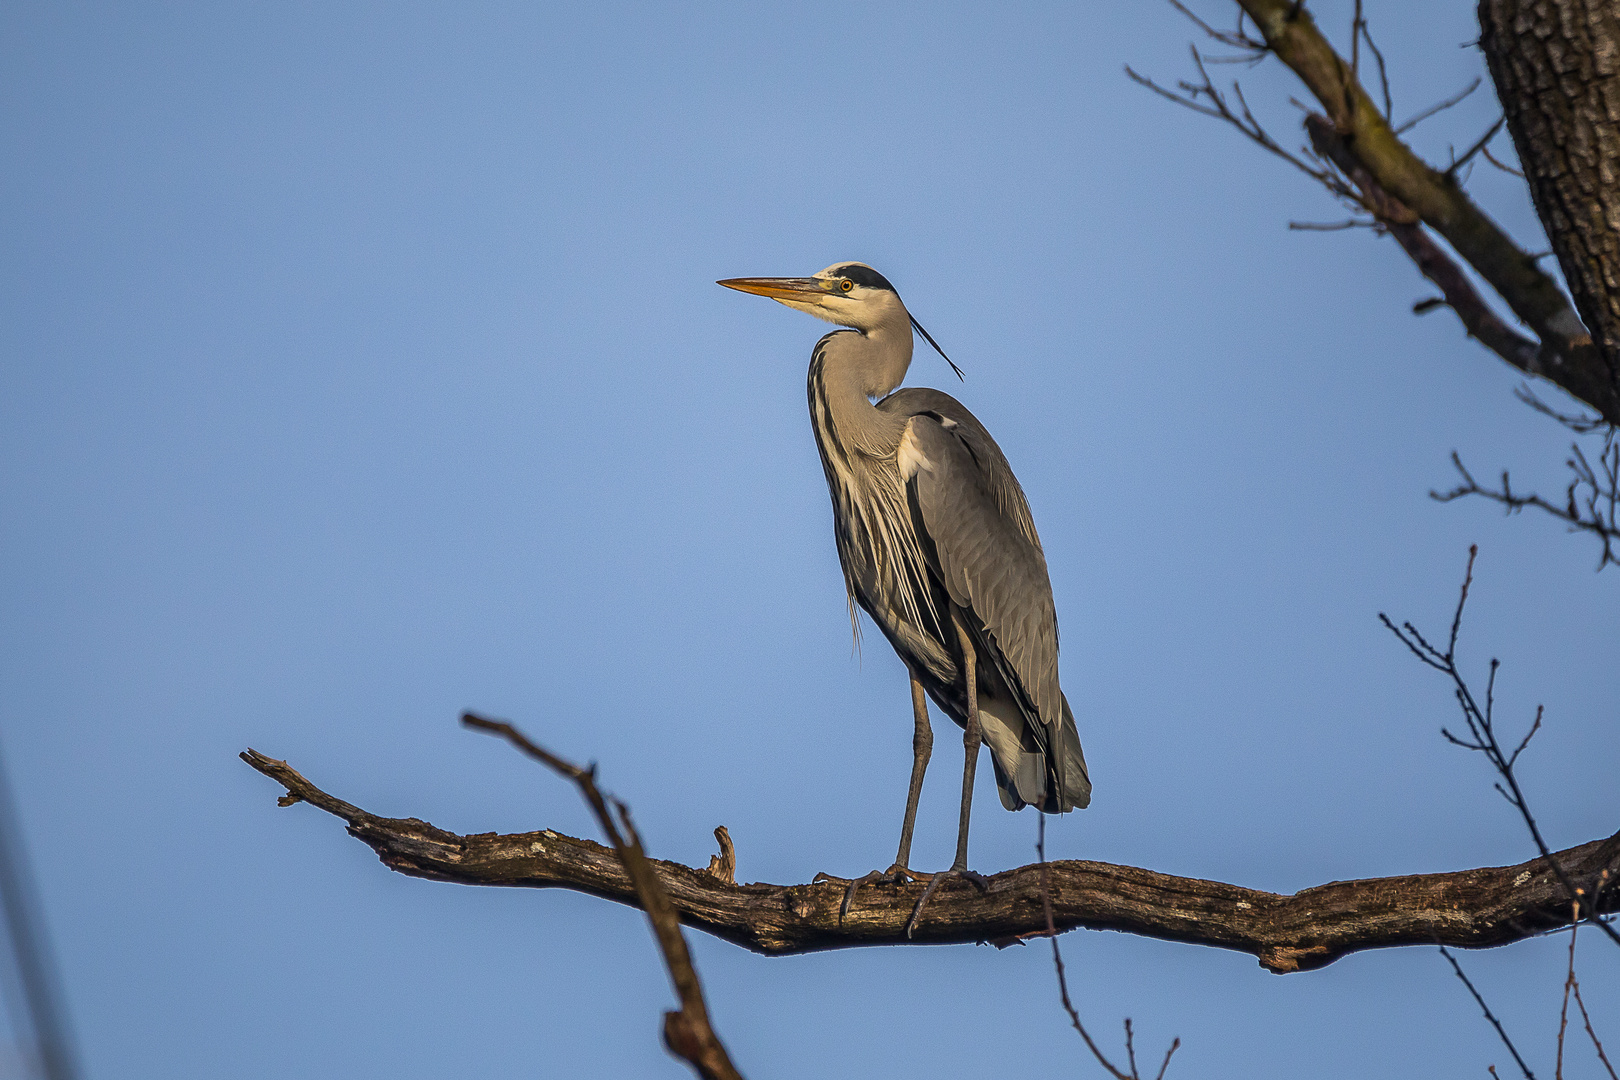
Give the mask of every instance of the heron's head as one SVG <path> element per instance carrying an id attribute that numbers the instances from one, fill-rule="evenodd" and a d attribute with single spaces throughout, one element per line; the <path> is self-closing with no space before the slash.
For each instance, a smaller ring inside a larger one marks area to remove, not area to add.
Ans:
<path id="1" fill-rule="evenodd" d="M 902 304 L 893 286 L 884 276 L 868 265 L 860 262 L 839 262 L 807 278 L 739 278 L 717 281 L 722 286 L 771 298 L 785 305 L 838 325 L 853 328 L 865 334 L 886 331 L 904 332 L 913 326 L 947 362 L 960 379 L 963 373 Z M 910 356 L 908 334 L 905 356 Z"/>
<path id="2" fill-rule="evenodd" d="M 907 328 L 909 317 L 892 284 L 873 268 L 861 262 L 840 262 L 806 278 L 741 278 L 718 281 L 722 286 L 771 298 L 787 306 L 832 323 L 869 333 L 891 327 L 899 331 Z"/>

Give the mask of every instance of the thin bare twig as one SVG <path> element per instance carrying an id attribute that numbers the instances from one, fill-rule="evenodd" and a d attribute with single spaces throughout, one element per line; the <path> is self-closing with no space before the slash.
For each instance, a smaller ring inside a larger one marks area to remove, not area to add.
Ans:
<path id="1" fill-rule="evenodd" d="M 1312 231 L 1325 232 L 1340 231 L 1359 228 L 1366 228 L 1377 230 L 1383 228 L 1376 219 L 1366 218 L 1354 218 L 1342 222 L 1320 223 L 1292 221 L 1288 222 L 1288 229 L 1295 231 Z M 1445 301 L 1437 301 L 1443 305 Z"/>
<path id="2" fill-rule="evenodd" d="M 1529 385 L 1521 384 L 1515 391 L 1515 396 L 1536 411 L 1551 418 L 1577 434 L 1584 435 L 1607 429 L 1610 425 L 1600 417 L 1587 414 L 1573 414 L 1560 412 L 1540 398 Z"/>
<path id="3" fill-rule="evenodd" d="M 1486 145 L 1495 137 L 1505 123 L 1505 115 L 1498 118 L 1478 141 L 1460 158 L 1454 160 L 1444 174 L 1449 179 L 1455 181 L 1458 171 L 1475 156 L 1485 149 Z"/>
<path id="4" fill-rule="evenodd" d="M 1173 7 L 1196 25 L 1210 38 L 1224 45 L 1259 54 L 1261 58 L 1270 49 L 1263 40 L 1254 38 L 1245 33 L 1243 29 L 1244 15 L 1240 9 L 1238 27 L 1232 31 L 1218 31 L 1178 0 L 1167 0 Z"/>
<path id="5" fill-rule="evenodd" d="M 1458 104 L 1474 92 L 1481 85 L 1482 77 L 1476 77 L 1469 85 L 1457 94 L 1421 111 L 1394 129 L 1394 134 L 1401 135 L 1423 121 Z"/>
<path id="6" fill-rule="evenodd" d="M 1568 1005 L 1572 994 L 1582 1016 L 1585 1029 L 1593 1045 L 1598 1058 L 1612 1080 L 1620 1080 L 1608 1059 L 1603 1045 L 1595 1032 L 1581 996 L 1579 981 L 1575 972 L 1575 950 L 1579 921 L 1572 923 L 1568 953 L 1567 971 L 1560 1012 L 1555 1076 L 1556 1080 L 1562 1080 L 1564 1048 L 1568 1016 Z M 1578 918 L 1578 909 L 1574 912 Z"/>
<path id="7" fill-rule="evenodd" d="M 625 803 L 613 798 L 611 808 L 595 782 L 595 768 L 583 769 L 538 746 L 510 724 L 464 713 L 461 720 L 466 727 L 502 736 L 515 747 L 576 784 L 612 844 L 647 913 L 682 1008 L 664 1013 L 664 1038 L 670 1050 L 685 1059 L 704 1080 L 742 1080 L 710 1022 L 703 992 L 673 905 L 649 861 Z"/>
<path id="8" fill-rule="evenodd" d="M 1165 88 L 1127 65 L 1124 70 L 1131 80 L 1170 101 L 1199 113 L 1228 123 L 1257 145 L 1292 165 L 1325 187 L 1337 197 L 1349 200 L 1358 205 L 1353 191 L 1336 175 L 1328 169 L 1314 166 L 1282 147 L 1256 119 L 1243 96 L 1240 84 L 1232 83 L 1232 94 L 1238 103 L 1241 114 L 1231 108 L 1224 93 L 1214 86 L 1205 66 L 1206 58 L 1193 46 L 1191 54 L 1201 80 L 1197 83 L 1182 81 L 1178 83 L 1179 93 Z"/>
<path id="9" fill-rule="evenodd" d="M 1579 920 L 1578 906 L 1572 905 L 1572 921 L 1568 953 L 1566 979 L 1563 989 L 1556 1045 L 1555 1070 L 1555 1080 L 1563 1080 L 1563 1061 L 1569 1002 L 1572 988 L 1576 982 L 1574 963 L 1576 942 L 1578 934 Z"/>
<path id="10" fill-rule="evenodd" d="M 1071 1022 L 1098 1063 L 1117 1080 L 1141 1080 L 1136 1063 L 1132 1022 L 1128 1017 L 1124 1022 L 1126 1048 L 1130 1072 L 1122 1071 L 1104 1054 L 1084 1026 L 1071 1000 L 1068 990 L 1065 970 L 1053 917 L 1047 878 L 1047 862 L 1044 849 L 1045 815 L 1038 815 L 1037 849 L 1040 869 L 1040 888 L 1047 935 L 1051 941 L 1054 963 L 1060 991 L 1060 1001 Z M 1178 1036 L 1172 1042 L 1163 1059 L 1155 1080 L 1162 1080 L 1172 1056 L 1179 1047 L 1180 1041 Z"/>
<path id="11" fill-rule="evenodd" d="M 1527 495 L 1513 492 L 1508 471 L 1502 472 L 1500 489 L 1480 485 L 1453 450 L 1451 461 L 1462 482 L 1447 492 L 1430 491 L 1430 497 L 1444 503 L 1467 496 L 1479 496 L 1500 504 L 1510 515 L 1531 507 L 1567 523 L 1570 532 L 1583 532 L 1595 536 L 1601 543 L 1598 571 L 1610 564 L 1620 565 L 1620 436 L 1606 421 L 1561 415 L 1531 395 L 1520 393 L 1520 398 L 1578 433 L 1589 433 L 1599 428 L 1603 431 L 1602 443 L 1593 459 L 1579 443 L 1571 443 L 1571 455 L 1565 461 L 1571 477 L 1561 506 L 1533 493 Z"/>
<path id="12" fill-rule="evenodd" d="M 1355 0 L 1351 28 L 1352 32 L 1351 47 L 1351 63 L 1350 82 L 1359 82 L 1360 45 L 1365 24 L 1363 12 L 1363 0 Z"/>
<path id="13" fill-rule="evenodd" d="M 1482 154 L 1487 161 L 1500 170 L 1521 179 L 1526 179 L 1525 173 L 1521 170 L 1508 165 L 1497 159 L 1487 148 L 1482 148 Z"/>
<path id="14" fill-rule="evenodd" d="M 1366 20 L 1362 17 L 1361 22 L 1362 36 L 1377 62 L 1384 106 L 1383 112 L 1386 123 L 1392 121 L 1392 98 L 1385 60 L 1381 51 L 1376 45 L 1370 33 Z"/>
<path id="15" fill-rule="evenodd" d="M 1589 1014 L 1582 998 L 1579 984 L 1576 982 L 1573 987 L 1574 996 L 1582 1016 L 1585 1029 L 1594 1046 L 1597 1056 L 1607 1072 L 1611 1080 L 1620 1080 L 1620 1076 L 1617 1076 L 1615 1067 L 1607 1057 L 1603 1045 L 1594 1031 Z"/>
<path id="16" fill-rule="evenodd" d="M 1494 1015 L 1483 998 L 1465 974 L 1453 955 L 1443 945 L 1438 947 L 1441 953 L 1451 965 L 1457 978 L 1461 980 L 1482 1010 L 1486 1018 L 1493 1026 L 1504 1044 L 1508 1048 L 1527 1080 L 1535 1080 L 1534 1074 L 1523 1059 L 1501 1023 Z M 1490 1070 L 1495 1077 L 1494 1065 Z"/>
<path id="17" fill-rule="evenodd" d="M 1498 740 L 1494 714 L 1494 684 L 1501 662 L 1491 659 L 1483 707 L 1457 667 L 1456 650 L 1478 550 L 1477 544 L 1469 548 L 1468 561 L 1446 648 L 1443 652 L 1426 640 L 1409 620 L 1397 628 L 1385 613 L 1379 613 L 1380 620 L 1414 655 L 1449 678 L 1466 725 L 1467 737 L 1459 737 L 1442 726 L 1441 735 L 1454 745 L 1484 754 L 1499 776 L 1496 788 L 1521 816 L 1537 849 L 1575 907 L 1576 922 L 1585 917 L 1607 935 L 1616 945 L 1620 945 L 1620 934 L 1602 918 L 1586 891 L 1573 882 L 1547 846 L 1515 773 L 1516 761 L 1541 725 L 1541 710 L 1539 706 L 1534 723 L 1510 756 Z"/>

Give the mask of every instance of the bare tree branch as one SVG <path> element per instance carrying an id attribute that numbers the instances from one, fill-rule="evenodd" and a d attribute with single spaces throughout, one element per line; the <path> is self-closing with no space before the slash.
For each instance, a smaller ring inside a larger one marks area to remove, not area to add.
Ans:
<path id="1" fill-rule="evenodd" d="M 1043 914 L 1052 949 L 1054 965 L 1060 992 L 1060 1001 L 1071 1022 L 1098 1063 L 1117 1080 L 1141 1080 L 1134 1052 L 1134 1037 L 1131 1019 L 1125 1018 L 1124 1025 L 1129 1072 L 1122 1071 L 1103 1053 L 1083 1024 L 1069 994 L 1065 969 L 1058 940 L 1058 932 L 1054 924 L 1047 877 L 1048 865 L 1044 849 L 1045 819 L 1044 815 L 1038 817 L 1038 829 L 1037 850 L 1041 872 L 1040 885 Z M 1180 1038 L 1174 1038 L 1162 1061 L 1155 1080 L 1162 1080 L 1173 1055 L 1180 1045 Z"/>
<path id="2" fill-rule="evenodd" d="M 1433 645 L 1408 621 L 1398 627 L 1382 612 L 1378 615 L 1383 624 L 1424 663 L 1446 675 L 1452 681 L 1455 696 L 1464 716 L 1468 737 L 1462 739 L 1443 727 L 1440 732 L 1451 744 L 1484 754 L 1501 779 L 1495 787 L 1522 818 L 1538 851 L 1547 859 L 1551 854 L 1514 771 L 1517 759 L 1541 725 L 1542 714 L 1539 706 L 1534 722 L 1511 755 L 1505 752 L 1498 738 L 1494 713 L 1494 684 L 1501 662 L 1491 659 L 1483 706 L 1457 666 L 1456 649 L 1478 549 L 1476 545 L 1470 547 L 1466 570 L 1445 651 Z M 1599 916 L 1591 897 L 1611 880 L 1603 867 L 1583 886 L 1577 884 L 1558 860 L 1552 859 L 1549 865 L 1579 917 L 1588 918 L 1616 944 L 1620 946 L 1620 934 Z"/>
<path id="3" fill-rule="evenodd" d="M 1458 104 L 1472 94 L 1482 83 L 1482 77 L 1476 77 L 1469 85 L 1457 94 L 1421 111 L 1394 129 L 1394 134 L 1399 135 L 1415 127 L 1424 120 Z"/>
<path id="4" fill-rule="evenodd" d="M 1265 47 L 1299 76 L 1320 103 L 1330 127 L 1345 143 L 1345 153 L 1355 160 L 1378 188 L 1413 214 L 1412 226 L 1420 222 L 1433 229 L 1498 293 L 1538 337 L 1527 354 L 1522 344 L 1529 340 L 1514 332 L 1496 343 L 1479 332 L 1475 336 L 1520 369 L 1553 382 L 1599 412 L 1610 424 L 1620 424 L 1620 383 L 1561 288 L 1473 202 L 1457 181 L 1457 169 L 1485 148 L 1483 140 L 1445 171 L 1433 169 L 1404 144 L 1390 122 L 1387 90 L 1382 114 L 1358 80 L 1359 45 L 1368 36 L 1358 7 L 1352 30 L 1353 62 L 1346 63 L 1329 44 L 1300 0 L 1235 0 L 1259 31 Z M 1184 96 L 1172 93 L 1131 71 L 1131 77 L 1159 93 L 1237 126 L 1245 135 L 1320 181 L 1339 197 L 1346 197 L 1335 184 L 1258 132 L 1259 125 L 1242 123 L 1205 95 L 1209 79 L 1199 63 L 1204 85 L 1183 84 Z M 1428 276 L 1429 272 L 1414 245 L 1402 243 Z M 1439 249 L 1429 240 L 1423 256 L 1432 263 Z"/>
<path id="5" fill-rule="evenodd" d="M 1568 952 L 1566 980 L 1564 985 L 1560 1011 L 1559 1025 L 1556 1044 L 1555 1071 L 1555 1080 L 1563 1080 L 1563 1061 L 1568 1015 L 1568 1007 L 1571 991 L 1576 982 L 1574 962 L 1578 934 L 1579 914 L 1578 905 L 1572 905 L 1572 914 L 1575 920 L 1572 924 Z"/>
<path id="6" fill-rule="evenodd" d="M 1604 870 L 1620 876 L 1619 833 L 1516 866 L 1328 883 L 1289 896 L 1107 863 L 1065 860 L 1047 864 L 1048 895 L 1056 929 L 1108 929 L 1247 952 L 1273 973 L 1290 973 L 1324 966 L 1349 953 L 1371 948 L 1440 943 L 1469 949 L 1503 945 L 1568 924 L 1568 899 L 1558 877 L 1596 881 Z M 653 859 L 652 864 L 681 922 L 761 954 L 782 955 L 857 946 L 986 942 L 1002 945 L 1047 934 L 1040 866 L 1033 864 L 989 876 L 984 892 L 967 882 L 939 889 L 912 939 L 905 928 L 923 887 L 917 883 L 873 884 L 862 892 L 862 905 L 839 917 L 845 887 L 835 882 L 790 885 L 725 883 L 704 870 Z M 372 847 L 386 867 L 409 876 L 474 885 L 565 888 L 640 907 L 638 892 L 613 849 L 551 831 L 461 836 L 416 819 L 381 818 L 325 793 L 283 762 L 249 750 L 241 758 L 286 788 L 281 805 L 305 801 L 346 821 L 348 833 Z M 1610 890 L 1591 902 L 1598 912 L 1620 911 L 1620 890 Z"/>
<path id="7" fill-rule="evenodd" d="M 663 1034 L 668 1049 L 686 1060 L 703 1080 L 742 1080 L 710 1022 L 701 985 L 681 931 L 678 915 L 654 868 L 646 856 L 626 805 L 615 798 L 612 811 L 595 782 L 595 768 L 585 770 L 556 756 L 529 740 L 511 724 L 485 719 L 468 713 L 461 718 L 465 726 L 502 736 L 513 746 L 575 783 L 613 845 L 614 852 L 632 884 L 641 909 L 646 910 L 682 1008 L 665 1013 Z"/>
<path id="8" fill-rule="evenodd" d="M 1527 1080 L 1535 1080 L 1534 1074 L 1525 1062 L 1501 1023 L 1495 1016 L 1479 992 L 1468 978 L 1457 961 L 1442 944 L 1439 951 L 1451 965 L 1456 976 L 1469 991 L 1482 1010 L 1485 1017 L 1493 1026 L 1501 1040 L 1513 1056 Z"/>
<path id="9" fill-rule="evenodd" d="M 1456 182 L 1456 178 L 1460 170 L 1482 151 L 1501 129 L 1505 122 L 1505 117 L 1499 117 L 1475 143 L 1464 154 L 1461 158 L 1455 158 L 1445 172 L 1446 176 Z"/>
<path id="10" fill-rule="evenodd" d="M 1521 170 L 1505 164 L 1492 155 L 1488 147 L 1482 149 L 1482 153 L 1487 161 L 1501 171 L 1522 179 L 1526 178 L 1525 173 Z"/>
<path id="11" fill-rule="evenodd" d="M 1611 422 L 1620 422 L 1620 389 L 1563 291 L 1468 196 L 1452 175 L 1432 168 L 1403 143 L 1354 76 L 1354 71 L 1332 48 L 1303 7 L 1288 0 L 1236 0 L 1253 21 L 1273 53 L 1304 81 L 1355 155 L 1381 187 L 1412 210 L 1451 245 L 1536 333 L 1544 347 L 1539 372 L 1598 410 Z"/>
<path id="12" fill-rule="evenodd" d="M 1578 905 L 1572 905 L 1577 920 L 1571 926 L 1567 965 L 1567 971 L 1560 1011 L 1555 1072 L 1556 1080 L 1562 1080 L 1565 1039 L 1568 1017 L 1568 1005 L 1572 994 L 1582 1017 L 1587 1035 L 1592 1043 L 1599 1061 L 1603 1065 L 1611 1080 L 1620 1080 L 1608 1059 L 1602 1043 L 1596 1034 L 1581 996 L 1580 985 L 1575 970 L 1575 954 L 1579 925 L 1578 919 L 1579 915 Z"/>
<path id="13" fill-rule="evenodd" d="M 1282 147 L 1257 120 L 1249 108 L 1238 83 L 1232 83 L 1232 94 L 1238 101 L 1241 115 L 1230 108 L 1225 93 L 1214 86 L 1205 67 L 1205 58 L 1193 47 L 1192 56 L 1202 81 L 1196 83 L 1184 81 L 1179 83 L 1180 93 L 1166 89 L 1127 65 L 1124 70 L 1130 79 L 1168 100 L 1199 113 L 1228 123 L 1257 145 L 1292 165 L 1342 199 L 1355 202 L 1355 193 L 1328 169 L 1314 166 Z"/>
<path id="14" fill-rule="evenodd" d="M 1360 28 L 1360 35 L 1374 55 L 1378 68 L 1384 106 L 1383 113 L 1386 122 L 1392 121 L 1393 105 L 1385 58 L 1371 35 L 1367 20 L 1362 14 L 1360 0 L 1358 0 L 1356 17 L 1355 21 Z"/>
<path id="15" fill-rule="evenodd" d="M 1462 482 L 1447 492 L 1430 491 L 1430 497 L 1440 502 L 1449 502 L 1467 496 L 1479 496 L 1502 505 L 1509 514 L 1532 508 L 1565 522 L 1572 532 L 1585 532 L 1597 537 L 1602 545 L 1597 570 L 1611 564 L 1620 565 L 1620 440 L 1612 427 L 1606 429 L 1595 465 L 1578 443 L 1571 443 L 1571 456 L 1565 460 L 1573 478 L 1567 487 L 1562 505 L 1556 504 L 1535 493 L 1519 494 L 1512 489 L 1509 471 L 1502 471 L 1500 488 L 1490 488 L 1479 484 L 1454 450 L 1450 458 Z M 1579 424 L 1578 418 L 1561 418 L 1573 427 Z"/>
<path id="16" fill-rule="evenodd" d="M 1178 0 L 1167 0 L 1170 4 L 1196 25 L 1210 38 L 1224 45 L 1253 53 L 1262 57 L 1269 50 L 1265 43 L 1246 34 L 1242 28 L 1243 14 L 1240 10 L 1238 28 L 1233 31 L 1218 31 Z"/>
<path id="17" fill-rule="evenodd" d="M 1357 201 L 1373 215 L 1381 227 L 1396 239 L 1421 272 L 1441 290 L 1444 304 L 1455 312 L 1469 334 L 1520 370 L 1532 375 L 1540 369 L 1540 346 L 1503 321 L 1480 295 L 1462 268 L 1427 232 L 1414 212 L 1386 192 L 1355 155 L 1350 152 L 1347 141 L 1327 117 L 1314 113 L 1307 116 L 1305 126 L 1313 147 L 1320 157 L 1336 166 L 1355 187 Z M 1416 309 L 1420 314 L 1434 304 L 1426 304 Z"/>
<path id="18" fill-rule="evenodd" d="M 1573 993 L 1583 1020 L 1584 1027 L 1593 1045 L 1598 1058 L 1611 1080 L 1620 1080 L 1617 1076 L 1615 1067 L 1608 1058 L 1603 1045 L 1595 1032 L 1587 1009 L 1582 998 L 1579 984 L 1577 980 L 1572 986 Z"/>

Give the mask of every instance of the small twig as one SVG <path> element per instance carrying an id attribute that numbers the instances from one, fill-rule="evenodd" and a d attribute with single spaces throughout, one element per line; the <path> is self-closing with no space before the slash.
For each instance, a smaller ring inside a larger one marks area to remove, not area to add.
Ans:
<path id="1" fill-rule="evenodd" d="M 1620 946 L 1620 934 L 1602 918 L 1592 899 L 1572 881 L 1563 867 L 1553 858 L 1514 772 L 1517 758 L 1540 726 L 1543 712 L 1539 707 L 1535 721 L 1511 756 L 1505 753 L 1499 741 L 1494 722 L 1494 684 L 1501 662 L 1491 659 L 1484 707 L 1482 709 L 1456 663 L 1456 649 L 1478 549 L 1475 544 L 1469 548 L 1468 563 L 1444 654 L 1428 642 L 1409 621 L 1398 630 L 1387 616 L 1380 612 L 1379 619 L 1421 660 L 1449 677 L 1470 737 L 1465 740 L 1442 728 L 1442 736 L 1455 745 L 1484 754 L 1500 778 L 1495 787 L 1523 819 L 1536 848 L 1575 907 L 1576 922 L 1584 916 L 1616 944 Z"/>
<path id="2" fill-rule="evenodd" d="M 1355 201 L 1354 192 L 1334 174 L 1326 169 L 1313 167 L 1301 158 L 1283 148 L 1256 119 L 1244 99 L 1240 85 L 1234 82 L 1232 89 L 1241 111 L 1241 116 L 1230 107 L 1224 94 L 1213 85 L 1205 66 L 1206 60 L 1195 47 L 1190 51 L 1202 81 L 1198 83 L 1183 81 L 1179 84 L 1180 93 L 1167 89 L 1126 65 L 1125 73 L 1133 81 L 1170 101 L 1204 115 L 1219 119 L 1233 126 L 1247 138 L 1276 156 L 1286 161 L 1325 187 L 1338 198 Z"/>
<path id="3" fill-rule="evenodd" d="M 1387 122 L 1392 122 L 1392 100 L 1389 81 L 1384 57 L 1372 38 L 1364 17 L 1361 21 L 1363 37 L 1368 47 L 1375 57 L 1378 67 L 1384 105 L 1384 117 Z"/>
<path id="4" fill-rule="evenodd" d="M 1071 1000 L 1067 986 L 1065 970 L 1053 917 L 1047 878 L 1047 862 L 1044 849 L 1045 815 L 1038 815 L 1038 836 L 1036 845 L 1040 869 L 1040 889 L 1047 934 L 1052 944 L 1053 958 L 1059 986 L 1061 1003 L 1071 1022 L 1098 1063 L 1117 1080 L 1141 1080 L 1137 1068 L 1134 1050 L 1132 1024 L 1129 1018 L 1124 1021 L 1126 1046 L 1130 1069 L 1128 1073 L 1122 1071 L 1110 1061 L 1086 1030 Z M 1162 1080 L 1171 1058 L 1181 1043 L 1177 1036 L 1167 1051 L 1155 1080 Z"/>
<path id="5" fill-rule="evenodd" d="M 1178 0 L 1167 0 L 1173 7 L 1196 25 L 1210 38 L 1224 45 L 1260 54 L 1262 56 L 1269 51 L 1269 46 L 1262 40 L 1251 37 L 1243 32 L 1242 25 L 1244 16 L 1240 8 L 1238 28 L 1233 31 L 1219 31 L 1198 16 Z"/>
<path id="6" fill-rule="evenodd" d="M 1448 663 L 1454 659 L 1455 647 L 1460 631 L 1462 615 L 1466 604 L 1472 581 L 1472 571 L 1477 557 L 1478 549 L 1477 545 L 1470 545 L 1467 565 L 1465 569 L 1465 579 L 1460 590 L 1459 600 L 1455 610 L 1446 657 Z"/>
<path id="7" fill-rule="evenodd" d="M 1555 1080 L 1563 1080 L 1563 1059 L 1568 1016 L 1567 1012 L 1571 991 L 1576 981 L 1574 965 L 1575 951 L 1579 922 L 1579 913 L 1578 906 L 1574 906 L 1573 917 L 1569 944 L 1566 979 L 1563 990 L 1558 1031 L 1556 1043 L 1555 1072 Z"/>
<path id="8" fill-rule="evenodd" d="M 1475 156 L 1480 153 L 1499 131 L 1505 123 L 1505 115 L 1498 118 L 1480 139 L 1460 158 L 1453 161 L 1444 174 L 1448 180 L 1454 180 L 1458 171 Z"/>
<path id="9" fill-rule="evenodd" d="M 1589 1014 L 1582 998 L 1578 980 L 1573 986 L 1573 993 L 1578 1007 L 1581 1013 L 1586 1032 L 1592 1042 L 1597 1055 L 1608 1074 L 1611 1080 L 1620 1080 L 1616 1073 L 1616 1069 L 1607 1057 L 1603 1045 L 1594 1031 Z"/>
<path id="10" fill-rule="evenodd" d="M 1377 230 L 1381 228 L 1380 223 L 1373 219 L 1361 219 L 1353 218 L 1342 222 L 1328 223 L 1319 223 L 1292 221 L 1288 222 L 1288 229 L 1295 231 L 1308 231 L 1329 232 L 1360 228 L 1366 228 Z"/>
<path id="11" fill-rule="evenodd" d="M 538 746 L 510 724 L 464 713 L 461 720 L 466 727 L 502 736 L 515 747 L 576 784 L 612 844 L 647 913 L 681 1006 L 678 1011 L 667 1011 L 664 1017 L 664 1038 L 671 1051 L 685 1059 L 704 1080 L 742 1080 L 710 1022 L 703 992 L 672 902 L 648 860 L 626 804 L 614 798 L 612 811 L 595 782 L 595 769 L 582 769 Z"/>
<path id="12" fill-rule="evenodd" d="M 1486 1018 L 1493 1026 L 1504 1044 L 1508 1048 L 1527 1080 L 1535 1080 L 1534 1074 L 1526 1064 L 1500 1022 L 1494 1015 L 1478 991 L 1465 974 L 1456 960 L 1444 945 L 1437 947 L 1451 965 L 1457 978 L 1461 980 L 1482 1010 Z M 1495 1075 L 1494 1066 L 1491 1074 Z"/>
<path id="13" fill-rule="evenodd" d="M 1525 179 L 1525 173 L 1521 170 L 1508 165 L 1497 159 L 1487 148 L 1482 148 L 1481 153 L 1488 162 L 1500 170 L 1515 176 L 1521 179 Z"/>
<path id="14" fill-rule="evenodd" d="M 1393 130 L 1395 135 L 1401 135 L 1426 119 L 1456 105 L 1473 93 L 1481 84 L 1482 78 L 1477 76 L 1465 89 L 1455 95 L 1423 110 Z"/>
<path id="15" fill-rule="evenodd" d="M 1500 490 L 1479 485 L 1454 450 L 1450 458 L 1463 482 L 1445 493 L 1431 490 L 1430 497 L 1444 503 L 1474 494 L 1500 504 L 1510 515 L 1531 507 L 1565 522 L 1571 532 L 1586 532 L 1598 538 L 1602 545 L 1597 570 L 1611 564 L 1620 565 L 1620 442 L 1616 429 L 1603 422 L 1558 414 L 1530 395 L 1522 393 L 1520 398 L 1579 433 L 1594 427 L 1604 428 L 1603 442 L 1594 462 L 1577 442 L 1573 444 L 1566 465 L 1573 477 L 1566 489 L 1563 505 L 1558 505 L 1536 494 L 1522 495 L 1512 491 L 1509 474 L 1504 470 Z"/>
<path id="16" fill-rule="evenodd" d="M 1349 84 L 1359 83 L 1360 44 L 1365 24 L 1363 13 L 1363 0 L 1355 0 L 1352 20 L 1351 65 Z"/>
<path id="17" fill-rule="evenodd" d="M 1521 384 L 1515 391 L 1515 396 L 1536 411 L 1555 420 L 1577 434 L 1586 435 L 1602 430 L 1610 426 L 1605 420 L 1597 416 L 1563 413 L 1555 409 L 1539 397 L 1529 385 Z"/>

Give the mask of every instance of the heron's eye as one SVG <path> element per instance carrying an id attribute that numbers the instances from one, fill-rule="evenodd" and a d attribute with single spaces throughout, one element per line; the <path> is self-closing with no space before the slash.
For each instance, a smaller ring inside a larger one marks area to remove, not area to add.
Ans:
<path id="1" fill-rule="evenodd" d="M 840 284 L 842 291 L 846 293 L 852 291 L 854 284 L 850 279 L 843 279 Z"/>

